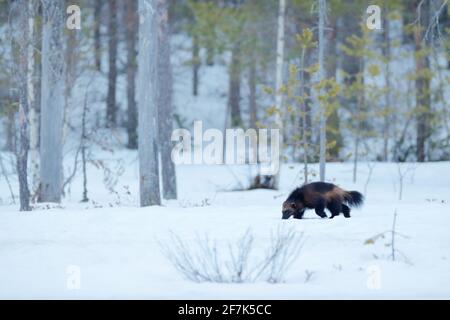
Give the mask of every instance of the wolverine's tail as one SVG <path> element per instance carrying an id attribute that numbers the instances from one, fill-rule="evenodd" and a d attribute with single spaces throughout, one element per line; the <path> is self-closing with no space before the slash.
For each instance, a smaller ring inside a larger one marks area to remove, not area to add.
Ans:
<path id="1" fill-rule="evenodd" d="M 354 207 L 359 207 L 363 204 L 364 200 L 364 196 L 359 192 L 355 191 L 350 191 L 346 193 L 345 198 L 345 199 L 349 206 Z"/>

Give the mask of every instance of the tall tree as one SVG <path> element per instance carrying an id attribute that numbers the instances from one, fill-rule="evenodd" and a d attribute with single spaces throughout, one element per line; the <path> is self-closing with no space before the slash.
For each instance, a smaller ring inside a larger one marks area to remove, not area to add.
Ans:
<path id="1" fill-rule="evenodd" d="M 241 109 L 240 105 L 241 95 L 241 52 L 240 43 L 238 42 L 233 45 L 231 53 L 231 62 L 229 68 L 229 86 L 228 101 L 229 109 L 231 113 L 231 127 L 238 127 L 242 125 Z"/>
<path id="2" fill-rule="evenodd" d="M 19 107 L 18 111 L 19 127 L 19 134 L 18 147 L 16 151 L 17 155 L 17 169 L 19 181 L 20 203 L 20 211 L 30 211 L 30 194 L 28 184 L 28 163 L 29 141 L 29 130 L 28 126 L 29 118 L 29 65 L 28 65 L 32 34 L 30 34 L 29 21 L 31 17 L 31 10 L 32 8 L 26 0 L 19 0 L 14 5 L 13 10 L 16 11 L 17 19 L 16 27 L 12 29 L 15 36 L 15 43 L 19 52 L 17 64 L 17 68 L 14 73 L 16 78 L 16 83 L 18 90 Z"/>
<path id="3" fill-rule="evenodd" d="M 94 39 L 95 61 L 96 70 L 101 71 L 101 34 L 100 30 L 101 26 L 101 13 L 103 4 L 103 0 L 97 0 L 95 1 L 94 2 Z"/>
<path id="4" fill-rule="evenodd" d="M 286 0 L 279 0 L 278 22 L 277 41 L 276 71 L 275 96 L 275 106 L 276 110 L 275 115 L 275 125 L 281 131 L 280 137 L 279 146 L 282 151 L 283 148 L 283 120 L 282 116 L 283 112 L 282 107 L 283 97 L 281 91 L 283 80 L 284 58 L 285 36 L 285 22 L 286 4 Z M 280 184 L 280 169 L 274 176 L 274 188 L 279 190 Z"/>
<path id="5" fill-rule="evenodd" d="M 256 58 L 253 54 L 253 58 L 250 62 L 250 67 L 248 80 L 249 92 L 249 106 L 250 118 L 249 127 L 256 129 L 258 120 L 257 91 L 257 73 Z"/>
<path id="6" fill-rule="evenodd" d="M 391 49 L 390 22 L 387 16 L 388 15 L 384 15 L 383 22 L 384 31 L 383 34 L 383 38 L 384 42 L 382 46 L 384 67 L 385 89 L 384 97 L 385 103 L 383 114 L 384 118 L 383 125 L 383 161 L 388 161 L 389 157 L 389 141 L 391 129 L 391 123 L 392 119 L 391 114 L 391 70 L 390 66 L 391 60 Z M 387 5 L 384 0 L 384 8 L 386 11 Z"/>
<path id="7" fill-rule="evenodd" d="M 62 134 L 63 124 L 65 65 L 64 60 L 64 44 L 63 40 L 64 28 L 64 0 L 42 0 L 43 19 L 42 54 L 41 114 L 41 140 L 40 151 L 41 177 L 40 196 L 39 200 L 42 202 L 60 202 L 61 198 L 62 176 Z"/>
<path id="8" fill-rule="evenodd" d="M 325 79 L 325 64 L 324 55 L 326 48 L 326 39 L 324 34 L 325 30 L 326 16 L 326 0 L 318 0 L 318 4 L 319 26 L 318 24 L 319 37 L 318 35 L 319 41 L 318 43 L 319 51 L 318 57 L 319 69 L 318 73 L 319 79 L 317 80 L 322 81 Z M 319 106 L 320 124 L 320 139 L 320 155 L 319 159 L 320 163 L 320 180 L 325 182 L 326 156 L 326 111 L 323 107 Z"/>
<path id="9" fill-rule="evenodd" d="M 116 92 L 117 70 L 117 61 L 118 39 L 117 32 L 118 34 L 118 28 L 117 15 L 118 11 L 117 4 L 117 0 L 109 0 L 109 9 L 108 32 L 108 42 L 109 62 L 108 81 L 107 104 L 107 112 L 106 117 L 108 126 L 113 127 L 116 125 L 117 118 L 116 101 Z"/>
<path id="10" fill-rule="evenodd" d="M 137 67 L 136 58 L 137 54 L 136 49 L 136 36 L 138 27 L 136 19 L 137 19 L 137 0 L 127 0 L 126 5 L 126 37 L 127 59 L 126 75 L 127 77 L 127 122 L 128 142 L 127 147 L 130 149 L 137 149 L 137 110 L 135 94 L 136 88 L 136 82 L 135 84 Z"/>
<path id="11" fill-rule="evenodd" d="M 200 58 L 200 51 L 198 37 L 195 33 L 192 38 L 192 89 L 192 93 L 194 96 L 198 96 L 199 90 L 198 91 L 199 85 L 199 80 Z"/>
<path id="12" fill-rule="evenodd" d="M 172 145 L 171 140 L 171 136 L 173 128 L 173 112 L 172 89 L 172 70 L 171 61 L 170 30 L 168 6 L 168 0 L 158 0 L 158 15 L 157 19 L 158 23 L 158 90 L 158 98 L 157 102 L 158 106 L 159 142 L 161 159 L 162 187 L 163 195 L 163 199 L 177 199 L 177 191 L 175 165 L 171 159 Z"/>
<path id="13" fill-rule="evenodd" d="M 418 1 L 414 1 L 414 8 L 418 13 L 418 19 L 414 29 L 415 53 L 416 77 L 416 156 L 418 162 L 424 162 L 426 158 L 426 143 L 430 135 L 430 112 L 431 100 L 430 87 L 431 79 L 430 74 L 429 47 L 431 36 L 425 36 L 425 33 L 430 23 L 430 1 Z"/>
<path id="14" fill-rule="evenodd" d="M 39 145 L 39 131 L 41 87 L 41 47 L 42 17 L 42 10 L 40 1 L 30 1 L 29 4 L 34 11 L 34 16 L 29 18 L 30 26 L 29 25 L 30 34 L 30 38 L 33 37 L 32 45 L 29 49 L 28 63 L 29 91 L 29 105 L 30 149 L 31 188 L 32 198 L 38 195 L 40 180 Z"/>
<path id="15" fill-rule="evenodd" d="M 157 7 L 156 0 L 139 0 L 139 28 L 138 83 L 137 82 L 139 119 L 138 132 L 140 191 L 140 204 L 142 207 L 161 204 L 157 149 L 157 86 L 157 68 L 158 36 Z"/>
<path id="16" fill-rule="evenodd" d="M 337 35 L 338 31 L 337 24 L 337 14 L 331 14 L 328 18 L 328 31 L 325 36 L 326 40 L 326 79 L 336 79 L 337 73 Z M 339 159 L 340 154 L 340 150 L 342 146 L 342 137 L 340 127 L 340 119 L 338 111 L 338 108 L 334 108 L 328 116 L 326 126 L 327 156 L 330 160 L 335 161 Z M 330 6 L 335 3 L 330 2 Z"/>

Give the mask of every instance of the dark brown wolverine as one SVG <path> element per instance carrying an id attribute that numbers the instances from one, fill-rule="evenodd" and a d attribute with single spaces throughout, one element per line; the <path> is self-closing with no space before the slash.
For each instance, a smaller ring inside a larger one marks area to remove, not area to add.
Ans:
<path id="1" fill-rule="evenodd" d="M 327 216 L 324 211 L 326 207 L 331 213 L 330 220 L 342 212 L 345 218 L 350 218 L 350 207 L 358 207 L 362 205 L 364 200 L 363 195 L 356 191 L 347 191 L 331 183 L 315 182 L 303 186 L 294 190 L 283 204 L 282 211 L 282 219 L 288 219 L 292 216 L 296 219 L 302 219 L 304 213 L 306 209 L 315 209 L 316 214 L 322 218 L 326 218 Z"/>

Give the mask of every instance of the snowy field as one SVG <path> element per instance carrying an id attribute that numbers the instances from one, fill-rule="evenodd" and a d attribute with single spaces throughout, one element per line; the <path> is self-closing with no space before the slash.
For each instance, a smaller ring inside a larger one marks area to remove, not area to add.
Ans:
<path id="1" fill-rule="evenodd" d="M 19 213 L 16 205 L 10 205 L 9 190 L 3 176 L 0 180 L 1 203 L 0 210 L 0 298 L 58 298 L 69 299 L 92 298 L 185 299 L 319 299 L 450 298 L 450 185 L 447 179 L 450 163 L 402 164 L 401 170 L 408 171 L 404 178 L 403 199 L 399 201 L 398 165 L 376 163 L 368 181 L 369 166 L 363 163 L 359 167 L 358 184 L 351 183 L 352 164 L 328 164 L 328 179 L 348 190 L 366 191 L 366 204 L 360 209 L 352 211 L 352 218 L 319 219 L 312 211 L 308 211 L 303 220 L 281 220 L 281 205 L 290 190 L 301 183 L 300 165 L 284 165 L 282 169 L 282 191 L 232 191 L 248 183 L 250 168 L 242 166 L 178 166 L 179 200 L 164 203 L 163 207 L 137 208 L 137 167 L 136 154 L 123 151 L 115 153 L 114 158 L 121 159 L 120 179 L 111 182 L 102 169 L 89 166 L 89 203 L 81 203 L 81 179 L 77 176 L 61 206 L 39 204 L 31 213 Z M 280 225 L 304 234 L 304 242 L 299 256 L 285 275 L 283 283 L 273 284 L 262 281 L 254 283 L 232 284 L 190 282 L 177 272 L 164 255 L 159 243 L 171 241 L 170 234 L 175 232 L 187 245 L 199 235 L 206 235 L 220 242 L 234 242 L 250 228 L 255 237 L 255 250 L 262 252 L 267 248 L 271 235 Z M 391 258 L 390 235 L 370 241 L 375 235 L 391 230 L 395 211 L 397 216 L 395 247 L 398 251 L 395 262 Z M 69 284 L 74 268 L 79 276 L 79 287 L 74 288 Z M 13 190 L 17 190 L 15 178 L 10 176 Z"/>

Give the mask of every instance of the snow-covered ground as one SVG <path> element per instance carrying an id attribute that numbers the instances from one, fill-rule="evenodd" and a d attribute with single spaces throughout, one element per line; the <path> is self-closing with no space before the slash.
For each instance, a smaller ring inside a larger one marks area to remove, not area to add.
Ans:
<path id="1" fill-rule="evenodd" d="M 89 166 L 89 203 L 81 205 L 81 180 L 77 176 L 61 207 L 40 205 L 29 213 L 19 213 L 16 205 L 7 205 L 9 192 L 3 176 L 0 182 L 0 190 L 3 203 L 0 207 L 0 298 L 144 298 L 181 299 L 250 298 L 254 299 L 377 298 L 450 298 L 450 185 L 447 178 L 450 163 L 404 164 L 402 170 L 410 169 L 405 178 L 402 201 L 398 201 L 399 189 L 398 168 L 396 164 L 376 163 L 366 191 L 366 203 L 361 209 L 352 211 L 352 218 L 320 219 L 310 210 L 304 220 L 281 220 L 281 205 L 290 190 L 301 183 L 300 165 L 284 165 L 282 169 L 282 191 L 232 191 L 239 185 L 238 178 L 245 187 L 250 171 L 246 166 L 178 166 L 179 200 L 167 202 L 161 207 L 137 208 L 137 165 L 135 152 L 121 151 L 114 154 L 114 159 L 122 159 L 119 170 L 111 164 L 111 171 L 120 170 L 121 175 L 117 182 L 104 178 L 104 169 Z M 299 257 L 285 275 L 285 283 L 273 284 L 262 282 L 240 284 L 194 283 L 185 279 L 173 267 L 160 249 L 160 242 L 170 243 L 170 233 L 174 232 L 188 244 L 195 239 L 197 234 L 208 234 L 210 238 L 225 242 L 235 242 L 249 227 L 255 236 L 255 250 L 262 253 L 269 245 L 271 233 L 281 225 L 304 233 L 304 243 Z M 361 163 L 357 185 L 351 182 L 351 164 L 328 164 L 328 179 L 346 189 L 364 191 L 369 168 Z M 398 251 L 396 261 L 390 261 L 390 235 L 368 244 L 367 240 L 378 234 L 391 229 L 394 213 L 398 214 L 396 231 L 401 234 L 396 237 L 395 246 Z M 79 275 L 79 289 L 73 288 L 73 277 Z M 17 190 L 15 179 L 11 178 L 12 187 Z"/>
<path id="2" fill-rule="evenodd" d="M 114 152 L 99 150 L 99 143 L 90 145 L 88 176 L 88 203 L 81 203 L 82 183 L 80 171 L 68 187 L 62 205 L 38 204 L 31 213 L 18 213 L 17 195 L 13 205 L 9 187 L 0 169 L 0 298 L 135 298 L 190 299 L 241 298 L 260 299 L 371 298 L 450 298 L 450 162 L 414 164 L 360 163 L 357 184 L 352 183 L 352 163 L 333 163 L 327 165 L 327 179 L 346 189 L 365 192 L 366 202 L 361 209 L 353 210 L 351 220 L 340 216 L 332 220 L 322 220 L 309 210 L 303 220 L 281 220 L 281 205 L 291 190 L 302 183 L 302 167 L 297 164 L 283 164 L 280 191 L 257 190 L 235 191 L 248 186 L 250 176 L 257 171 L 247 166 L 177 166 L 179 200 L 164 203 L 162 207 L 138 208 L 138 170 L 137 153 L 121 149 L 127 140 L 121 132 L 98 131 L 95 139 Z M 235 243 L 249 228 L 255 237 L 256 254 L 266 251 L 272 235 L 280 226 L 294 229 L 305 236 L 301 254 L 285 275 L 283 283 L 273 284 L 263 282 L 235 284 L 193 283 L 183 278 L 165 257 L 159 243 L 170 244 L 172 231 L 189 245 L 200 235 L 207 235 L 223 244 Z M 174 47 L 181 46 L 174 58 L 174 104 L 182 126 L 190 129 L 194 120 L 202 120 L 204 128 L 223 129 L 228 79 L 225 66 L 220 63 L 200 70 L 200 96 L 194 98 L 191 93 L 191 70 L 187 62 L 190 57 L 189 46 L 182 37 L 174 42 Z M 83 105 L 87 83 L 93 82 L 92 93 L 86 97 L 89 104 L 89 124 L 93 125 L 103 112 L 105 96 L 104 78 L 84 75 L 74 90 L 74 106 Z M 73 167 L 75 149 L 79 146 L 80 108 L 75 108 L 68 117 L 75 132 L 69 132 L 65 145 L 64 176 L 68 177 Z M 17 193 L 17 179 L 12 169 L 15 160 L 4 152 L 1 158 L 7 171 L 12 190 Z M 391 260 L 390 234 L 368 241 L 381 233 L 391 230 L 395 211 L 397 215 L 395 245 L 397 252 L 395 261 Z M 118 99 L 122 112 L 125 107 L 123 75 L 118 82 Z M 400 201 L 399 169 L 404 173 L 403 196 Z M 260 113 L 271 104 L 260 101 Z M 371 166 L 374 170 L 368 180 Z"/>

